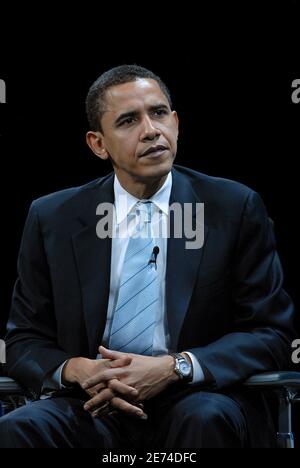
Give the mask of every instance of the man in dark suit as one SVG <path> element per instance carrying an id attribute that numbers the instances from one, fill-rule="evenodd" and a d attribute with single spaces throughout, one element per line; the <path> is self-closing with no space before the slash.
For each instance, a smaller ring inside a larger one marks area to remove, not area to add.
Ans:
<path id="1" fill-rule="evenodd" d="M 142 67 L 123 66 L 107 71 L 92 85 L 87 98 L 87 111 L 90 127 L 86 141 L 98 158 L 111 160 L 115 172 L 86 185 L 49 195 L 33 202 L 29 212 L 20 249 L 17 280 L 14 291 L 7 335 L 7 374 L 30 389 L 36 401 L 0 419 L 0 446 L 11 447 L 158 447 L 223 447 L 272 446 L 272 425 L 263 399 L 242 389 L 238 384 L 254 373 L 283 368 L 289 366 L 293 313 L 292 303 L 282 287 L 282 271 L 275 247 L 273 231 L 264 206 L 258 194 L 239 183 L 212 177 L 173 164 L 177 151 L 178 117 L 172 106 L 168 90 L 160 78 Z M 167 231 L 168 236 L 158 235 L 157 227 Z M 195 243 L 191 242 L 191 231 L 195 236 Z"/>

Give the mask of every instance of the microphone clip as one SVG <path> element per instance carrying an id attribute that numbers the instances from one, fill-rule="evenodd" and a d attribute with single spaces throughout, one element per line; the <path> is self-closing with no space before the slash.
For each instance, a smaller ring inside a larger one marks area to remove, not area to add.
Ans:
<path id="1" fill-rule="evenodd" d="M 157 246 L 156 245 L 153 249 L 152 253 L 151 254 L 150 260 L 149 260 L 148 264 L 154 263 L 155 267 L 155 270 L 157 270 L 157 258 L 159 251 L 159 247 Z"/>

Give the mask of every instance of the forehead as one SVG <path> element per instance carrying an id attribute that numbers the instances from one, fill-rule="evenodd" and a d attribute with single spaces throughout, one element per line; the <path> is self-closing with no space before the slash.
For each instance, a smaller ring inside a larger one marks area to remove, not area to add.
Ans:
<path id="1" fill-rule="evenodd" d="M 137 81 L 126 83 L 112 87 L 108 89 L 105 96 L 106 106 L 106 112 L 114 112 L 118 113 L 130 109 L 134 109 L 157 103 L 164 103 L 168 105 L 168 101 L 166 97 L 155 80 L 149 79 L 138 79 Z"/>

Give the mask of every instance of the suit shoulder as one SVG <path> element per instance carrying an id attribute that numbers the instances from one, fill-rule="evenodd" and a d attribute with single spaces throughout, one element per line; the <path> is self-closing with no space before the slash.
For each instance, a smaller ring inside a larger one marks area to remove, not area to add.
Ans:
<path id="1" fill-rule="evenodd" d="M 175 165 L 175 169 L 189 179 L 189 181 L 193 187 L 194 191 L 201 197 L 217 200 L 221 200 L 224 202 L 228 199 L 229 201 L 238 199 L 243 200 L 247 199 L 249 195 L 255 193 L 253 189 L 244 184 L 234 180 L 213 176 L 209 175 L 184 167 Z"/>
<path id="2" fill-rule="evenodd" d="M 32 203 L 32 207 L 36 209 L 41 215 L 46 214 L 54 213 L 61 210 L 61 209 L 71 207 L 74 203 L 78 204 L 82 200 L 90 193 L 96 189 L 101 189 L 101 185 L 113 174 L 109 174 L 109 175 L 96 179 L 86 184 L 80 186 L 67 188 L 65 189 L 48 194 L 36 199 Z"/>

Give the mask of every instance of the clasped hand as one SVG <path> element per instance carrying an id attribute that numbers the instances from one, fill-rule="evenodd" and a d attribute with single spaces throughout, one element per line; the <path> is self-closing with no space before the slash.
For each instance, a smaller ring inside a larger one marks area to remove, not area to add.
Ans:
<path id="1" fill-rule="evenodd" d="M 146 400 L 155 396 L 165 389 L 169 384 L 177 379 L 173 371 L 174 367 L 173 358 L 168 355 L 156 357 L 117 352 L 105 348 L 100 345 L 99 350 L 103 358 L 102 360 L 102 366 L 90 377 L 80 382 L 81 386 L 92 398 L 84 404 L 84 408 L 94 416 L 100 415 L 103 410 L 107 409 L 109 403 L 110 410 L 116 410 L 125 412 L 126 414 L 145 419 L 148 417 L 144 412 L 142 401 Z"/>

